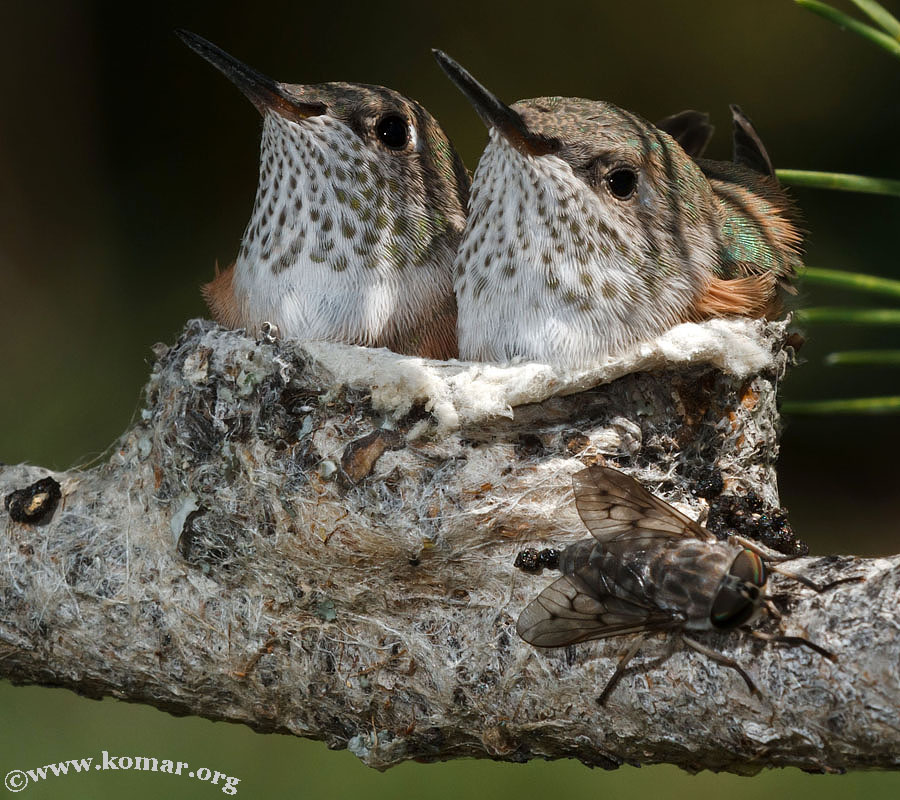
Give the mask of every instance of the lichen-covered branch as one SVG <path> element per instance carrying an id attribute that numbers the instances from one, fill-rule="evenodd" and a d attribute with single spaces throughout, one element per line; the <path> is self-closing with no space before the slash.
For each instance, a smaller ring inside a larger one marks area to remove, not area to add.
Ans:
<path id="1" fill-rule="evenodd" d="M 753 772 L 765 766 L 794 765 L 813 770 L 896 766 L 900 760 L 900 640 L 897 621 L 900 559 L 808 558 L 790 562 L 791 569 L 819 582 L 855 576 L 866 579 L 819 594 L 777 576 L 772 582 L 786 634 L 803 634 L 838 655 L 836 664 L 807 649 L 770 645 L 738 633 L 697 637 L 746 668 L 763 693 L 753 697 L 735 672 L 664 638 L 650 639 L 602 708 L 595 701 L 628 638 L 539 652 L 516 637 L 515 617 L 554 577 L 525 574 L 514 567 L 515 554 L 527 547 L 560 547 L 587 536 L 572 505 L 571 473 L 603 459 L 719 531 L 755 535 L 785 552 L 803 552 L 776 511 L 777 387 L 790 356 L 783 324 L 716 321 L 680 327 L 622 359 L 574 376 L 529 363 L 510 367 L 430 362 L 362 348 L 256 340 L 194 321 L 172 348 L 159 348 L 141 420 L 119 440 L 108 463 L 89 471 L 53 474 L 33 466 L 0 466 L 0 523 L 0 674 L 14 681 L 66 686 L 89 696 L 109 695 L 170 710 L 322 739 L 380 769 L 407 759 L 576 757 L 592 765 L 668 762 L 687 767 Z M 757 623 L 772 633 L 775 621 Z"/>

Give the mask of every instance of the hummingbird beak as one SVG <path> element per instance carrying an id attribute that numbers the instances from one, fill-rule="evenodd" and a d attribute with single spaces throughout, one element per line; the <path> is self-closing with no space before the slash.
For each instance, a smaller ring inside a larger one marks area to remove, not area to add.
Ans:
<path id="1" fill-rule="evenodd" d="M 441 50 L 433 49 L 432 51 L 441 68 L 471 103 L 482 120 L 489 128 L 493 127 L 500 132 L 509 143 L 523 154 L 537 156 L 553 153 L 559 150 L 559 141 L 530 131 L 519 114 L 504 103 L 482 85 L 463 67 Z"/>
<path id="2" fill-rule="evenodd" d="M 324 114 L 327 108 L 324 104 L 316 102 L 302 102 L 291 96 L 281 84 L 242 63 L 224 51 L 198 35 L 179 28 L 175 33 L 187 46 L 214 66 L 239 88 L 244 95 L 250 100 L 261 114 L 271 110 L 288 119 L 299 120 Z"/>

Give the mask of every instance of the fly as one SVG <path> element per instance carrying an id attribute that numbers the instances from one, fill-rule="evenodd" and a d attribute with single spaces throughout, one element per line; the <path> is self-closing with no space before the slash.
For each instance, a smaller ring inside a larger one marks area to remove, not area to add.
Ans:
<path id="1" fill-rule="evenodd" d="M 835 655 L 804 637 L 766 634 L 747 627 L 760 612 L 781 616 L 764 591 L 769 572 L 779 572 L 820 592 L 844 580 L 821 587 L 802 577 L 788 573 L 771 563 L 788 559 L 737 536 L 720 542 L 713 534 L 643 488 L 635 479 L 608 467 L 592 466 L 573 475 L 576 510 L 594 538 L 576 543 L 559 554 L 558 569 L 564 573 L 522 611 L 516 629 L 523 640 L 538 647 L 548 648 L 628 634 L 636 634 L 597 700 L 602 705 L 647 636 L 659 632 L 678 634 L 685 645 L 740 673 L 752 694 L 759 691 L 745 670 L 732 659 L 701 644 L 688 632 L 739 629 L 766 641 L 806 646 L 834 662 Z"/>

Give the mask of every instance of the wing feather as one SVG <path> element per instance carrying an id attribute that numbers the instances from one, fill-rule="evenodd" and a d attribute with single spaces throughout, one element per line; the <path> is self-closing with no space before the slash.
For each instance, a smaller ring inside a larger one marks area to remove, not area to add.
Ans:
<path id="1" fill-rule="evenodd" d="M 660 539 L 679 537 L 710 541 L 716 538 L 700 525 L 650 493 L 636 480 L 613 468 L 596 465 L 574 474 L 573 481 L 576 507 L 581 518 L 594 537 L 603 544 L 627 541 L 631 546 L 643 541 L 648 545 Z"/>
<path id="2" fill-rule="evenodd" d="M 656 127 L 672 136 L 691 158 L 701 158 L 712 136 L 714 129 L 710 123 L 708 114 L 693 110 L 686 110 L 667 117 L 656 123 Z"/>
<path id="3" fill-rule="evenodd" d="M 733 116 L 733 136 L 734 162 L 747 167 L 766 176 L 775 178 L 776 174 L 767 151 L 751 121 L 743 113 L 739 106 L 732 104 L 730 108 Z"/>

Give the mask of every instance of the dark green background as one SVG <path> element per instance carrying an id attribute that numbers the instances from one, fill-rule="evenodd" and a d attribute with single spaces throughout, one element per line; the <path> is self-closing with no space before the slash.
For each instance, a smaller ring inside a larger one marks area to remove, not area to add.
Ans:
<path id="1" fill-rule="evenodd" d="M 777 166 L 900 176 L 900 62 L 783 0 L 631 0 L 627 2 L 375 2 L 155 4 L 7 2 L 0 9 L 0 459 L 62 468 L 94 461 L 126 426 L 139 405 L 151 344 L 175 339 L 185 319 L 205 314 L 197 286 L 234 257 L 255 190 L 259 118 L 237 91 L 172 36 L 175 26 L 194 30 L 277 79 L 298 82 L 345 80 L 385 84 L 423 101 L 443 124 L 472 169 L 486 138 L 481 123 L 432 61 L 429 47 L 443 47 L 509 102 L 527 96 L 562 94 L 608 99 L 654 120 L 686 106 L 711 111 L 719 130 L 710 155 L 728 157 L 728 102 L 738 102 L 755 121 Z M 247 728 L 172 717 L 148 708 L 78 699 L 68 691 L 0 686 L 0 773 L 109 751 L 183 760 L 242 778 L 238 796 L 342 797 L 581 796 L 635 797 L 663 790 L 675 796 L 888 796 L 899 788 L 894 776 L 866 774 L 820 778 L 782 770 L 748 780 L 727 776 L 688 776 L 668 767 L 600 773 L 575 763 L 403 765 L 382 776 L 361 766 L 353 755 L 300 739 L 252 734 Z M 817 551 L 896 552 L 897 418 L 788 419 L 780 471 L 782 498 L 798 531 Z M 900 276 L 896 245 L 900 200 L 797 190 L 810 232 L 808 264 Z M 809 329 L 805 365 L 792 374 L 783 393 L 792 400 L 897 393 L 896 371 L 822 367 L 822 355 L 836 348 L 900 346 L 893 329 Z M 22 797 L 211 796 L 218 790 L 189 779 L 133 773 L 56 778 L 27 789 Z M 803 305 L 880 301 L 802 286 Z"/>

